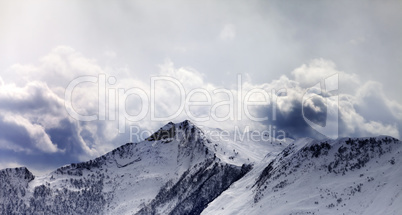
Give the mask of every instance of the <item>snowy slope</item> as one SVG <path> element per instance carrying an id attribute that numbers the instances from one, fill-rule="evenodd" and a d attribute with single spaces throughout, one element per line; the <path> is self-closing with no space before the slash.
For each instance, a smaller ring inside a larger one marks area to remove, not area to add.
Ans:
<path id="1" fill-rule="evenodd" d="M 137 143 L 128 143 L 102 156 L 91 161 L 64 166 L 44 176 L 33 176 L 26 167 L 0 170 L 0 214 L 242 214 L 400 214 L 402 200 L 400 179 L 402 175 L 401 158 L 402 150 L 400 141 L 391 137 L 383 136 L 372 138 L 342 139 L 319 141 L 309 138 L 303 138 L 296 140 L 288 139 L 281 141 L 238 139 L 235 133 L 225 133 L 223 137 L 217 138 L 215 134 L 223 132 L 218 128 L 199 128 L 188 120 L 177 124 L 168 123 L 144 141 Z"/>
<path id="2" fill-rule="evenodd" d="M 44 176 L 32 177 L 27 181 L 20 178 L 18 174 L 4 174 L 5 194 L 2 196 L 7 196 L 9 187 L 17 189 L 22 186 L 26 195 L 22 196 L 16 192 L 18 204 L 10 203 L 6 197 L 0 200 L 0 212 L 9 213 L 54 213 L 97 214 L 101 213 L 112 214 L 132 214 L 149 205 L 160 192 L 162 187 L 165 189 L 186 177 L 205 177 L 197 170 L 213 168 L 212 172 L 204 172 L 210 177 L 214 177 L 214 184 L 208 178 L 203 182 L 209 182 L 213 186 L 221 184 L 220 190 L 209 197 L 202 207 L 204 207 L 232 183 L 248 171 L 248 168 L 225 163 L 213 153 L 212 144 L 205 136 L 203 131 L 189 121 L 185 121 L 177 124 L 169 123 L 142 142 L 136 143 L 129 143 L 120 147 L 105 155 L 87 162 L 64 166 Z M 223 169 L 236 171 L 225 183 L 221 183 L 229 174 L 221 174 L 215 167 L 221 165 Z M 167 211 L 172 210 L 178 205 L 171 203 Z M 194 195 L 194 190 L 186 190 L 189 196 Z M 194 187 L 194 189 L 206 189 L 202 186 Z M 12 170 L 2 170 L 6 173 Z M 182 203 L 177 200 L 176 204 Z"/>
<path id="3" fill-rule="evenodd" d="M 401 214 L 402 208 L 402 184 L 400 179 L 402 175 L 401 158 L 402 150 L 400 141 L 390 137 L 381 136 L 376 138 L 365 138 L 351 139 L 345 138 L 334 141 L 318 141 L 311 139 L 298 139 L 275 158 L 266 160 L 265 168 L 255 168 L 225 191 L 206 208 L 202 214 L 365 214 Z"/>
<path id="4" fill-rule="evenodd" d="M 269 136 L 264 137 L 252 138 L 252 131 L 247 132 L 239 134 L 239 132 L 227 132 L 217 128 L 202 127 L 207 139 L 214 144 L 207 145 L 211 151 L 212 151 L 224 162 L 240 166 L 247 163 L 258 163 L 262 161 L 267 154 L 271 153 L 275 154 L 280 152 L 287 146 L 295 140 L 288 138 L 280 141 L 273 138 L 269 138 Z"/>

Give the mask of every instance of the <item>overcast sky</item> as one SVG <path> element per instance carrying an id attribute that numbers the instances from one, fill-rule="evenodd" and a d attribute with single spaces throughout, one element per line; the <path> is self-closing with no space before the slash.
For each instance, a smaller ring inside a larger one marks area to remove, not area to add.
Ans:
<path id="1" fill-rule="evenodd" d="M 114 120 L 79 121 L 69 115 L 65 107 L 65 88 L 79 76 L 90 76 L 98 78 L 101 73 L 113 84 L 107 84 L 108 89 L 128 89 L 136 87 L 150 93 L 151 77 L 171 77 L 183 84 L 186 91 L 196 88 L 205 90 L 210 93 L 217 89 L 227 89 L 238 99 L 238 74 L 242 77 L 243 90 L 263 89 L 270 93 L 272 89 L 286 89 L 287 93 L 279 98 L 277 117 L 257 122 L 246 117 L 226 120 L 218 123 L 214 119 L 195 124 L 233 129 L 233 125 L 249 126 L 253 129 L 267 129 L 270 125 L 296 136 L 321 136 L 306 123 L 302 115 L 302 106 L 306 107 L 305 114 L 312 122 L 320 124 L 331 102 L 320 96 L 314 98 L 309 102 L 303 103 L 303 97 L 307 89 L 334 74 L 339 76 L 338 92 L 339 117 L 335 124 L 330 122 L 325 125 L 332 130 L 327 136 L 373 136 L 384 134 L 400 138 L 402 134 L 402 48 L 402 1 L 162 1 L 7 1 L 0 1 L 0 168 L 26 166 L 37 173 L 42 173 L 65 164 L 87 160 L 101 155 L 129 141 L 127 130 L 131 124 L 143 131 L 154 131 L 167 122 L 150 120 L 149 114 L 139 122 L 127 122 L 125 133 L 119 133 L 119 123 Z M 72 95 L 73 106 L 77 112 L 83 115 L 99 115 L 98 99 L 98 84 L 87 83 L 78 86 Z M 180 94 L 171 84 L 156 86 L 156 116 L 170 115 L 178 107 Z M 130 115 L 136 115 L 145 107 L 138 97 L 131 96 L 125 105 Z M 263 117 L 272 113 L 272 104 L 251 108 L 252 115 Z M 205 117 L 211 109 L 199 107 L 192 110 L 194 115 Z M 227 96 L 222 93 L 213 95 L 212 101 L 228 100 Z M 177 122 L 189 118 L 188 114 L 182 113 L 171 121 Z M 222 106 L 218 112 L 225 115 L 226 109 Z M 109 120 L 110 114 L 106 113 L 105 118 Z"/>

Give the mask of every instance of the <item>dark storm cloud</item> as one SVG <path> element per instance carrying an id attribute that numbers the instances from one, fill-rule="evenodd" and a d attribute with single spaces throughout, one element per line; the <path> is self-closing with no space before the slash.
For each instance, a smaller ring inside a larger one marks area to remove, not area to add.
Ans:
<path id="1" fill-rule="evenodd" d="M 335 94 L 323 93 L 312 97 L 308 100 L 303 100 L 303 96 L 307 89 L 302 88 L 293 90 L 299 91 L 299 96 L 282 97 L 288 102 L 287 107 L 278 108 L 275 113 L 276 121 L 272 116 L 272 105 L 257 109 L 258 116 L 269 116 L 269 120 L 262 123 L 267 126 L 271 125 L 276 126 L 276 130 L 282 130 L 288 133 L 292 137 L 303 137 L 307 136 L 315 138 L 327 138 L 333 135 L 336 137 L 352 137 L 373 136 L 381 134 L 387 134 L 398 138 L 402 131 L 402 122 L 401 120 L 402 106 L 394 101 L 388 99 L 379 84 L 374 82 L 369 82 L 357 88 L 356 95 L 342 94 L 334 100 L 328 100 L 328 96 L 339 96 Z M 332 105 L 336 105 L 336 110 L 339 115 L 335 118 L 331 117 L 328 107 Z M 319 130 L 315 130 L 306 120 L 308 120 L 312 123 L 323 128 L 328 127 L 327 133 L 323 133 Z"/>
<path id="2" fill-rule="evenodd" d="M 0 92 L 0 109 L 10 111 L 14 111 L 24 113 L 33 113 L 37 114 L 53 112 L 54 113 L 61 109 L 62 107 L 60 100 L 59 101 L 56 95 L 49 89 L 45 83 L 37 82 L 28 83 L 25 87 L 21 88 L 14 87 L 14 89 L 4 88 L 2 92 Z M 17 89 L 19 91 L 13 91 Z"/>
<path id="3" fill-rule="evenodd" d="M 305 119 L 303 117 L 303 110 L 304 112 L 304 116 L 313 122 L 321 126 L 325 124 L 326 120 L 326 108 L 324 103 L 318 98 L 313 99 L 317 102 L 314 104 L 322 109 L 319 111 L 305 104 L 303 106 L 301 101 L 297 99 L 293 99 L 290 101 L 291 107 L 289 110 L 285 110 L 277 109 L 275 112 L 275 119 L 272 115 L 272 106 L 267 106 L 258 110 L 260 116 L 268 113 L 268 120 L 263 122 L 263 124 L 268 125 L 275 126 L 277 131 L 281 130 L 286 132 L 289 136 L 294 138 L 305 137 L 324 138 L 325 136 L 314 130 L 311 126 L 307 124 Z"/>
<path id="4" fill-rule="evenodd" d="M 0 140 L 2 144 L 0 145 L 7 146 L 8 144 L 8 147 L 13 148 L 19 151 L 28 150 L 32 149 L 32 147 L 34 144 L 29 136 L 27 129 L 24 127 L 16 124 L 12 122 L 6 122 L 3 115 L 2 117 L 0 114 Z"/>
<path id="5" fill-rule="evenodd" d="M 57 147 L 58 151 L 52 151 L 46 150 L 45 146 L 40 145 L 37 141 L 41 141 L 41 139 L 36 139 L 35 136 L 31 135 L 27 129 L 27 128 L 14 123 L 5 121 L 4 117 L 0 117 L 0 132 L 1 160 L 9 162 L 11 161 L 40 170 L 45 170 L 51 168 L 56 168 L 62 165 L 75 162 L 79 162 L 88 158 L 88 151 L 84 147 L 83 142 L 92 143 L 95 141 L 90 137 L 94 135 L 90 132 L 84 129 L 83 129 L 80 134 L 76 124 L 71 122 L 67 119 L 64 119 L 59 122 L 58 126 L 46 129 L 45 134 L 49 136 L 51 143 Z"/>
<path id="6" fill-rule="evenodd" d="M 70 120 L 67 114 L 62 100 L 43 82 L 32 82 L 23 87 L 19 87 L 14 85 L 0 85 L 1 90 L 0 95 L 0 146 L 2 155 L 1 160 L 18 163 L 17 164 L 37 167 L 41 169 L 55 168 L 63 164 L 80 161 L 83 157 L 88 157 L 88 151 L 84 141 L 93 142 L 90 138 L 90 132 L 84 128 L 78 128 L 79 124 Z"/>
<path id="7" fill-rule="evenodd" d="M 19 125 L 12 121 L 5 120 L 4 117 L 0 116 L 0 145 L 2 149 L 0 151 L 0 162 L 10 163 L 11 162 L 18 163 L 19 165 L 28 166 L 35 171 L 38 170 L 42 172 L 51 168 L 56 168 L 67 163 L 79 162 L 78 155 L 85 155 L 85 153 L 79 145 L 77 139 L 76 141 L 77 136 L 74 132 L 74 126 L 66 120 L 62 123 L 62 127 L 50 129 L 44 133 L 49 136 L 52 143 L 56 145 L 59 150 L 55 151 L 50 151 L 45 147 L 49 146 L 37 142 L 39 141 L 43 141 L 43 138 L 38 138 L 28 130 L 29 128 Z"/>
<path id="8" fill-rule="evenodd" d="M 311 98 L 312 106 L 310 106 L 303 104 L 297 104 L 302 107 L 302 114 L 308 119 L 314 123 L 323 127 L 326 126 L 327 117 L 326 112 L 327 114 L 327 107 L 325 101 L 322 97 L 318 96 L 314 96 L 316 97 Z"/>
<path id="9" fill-rule="evenodd" d="M 60 121 L 58 126 L 53 128 L 46 129 L 47 135 L 48 133 L 50 137 L 52 142 L 57 145 L 59 149 L 65 150 L 66 157 L 67 156 L 75 155 L 73 156 L 81 155 L 85 155 L 85 152 L 80 145 L 79 135 L 77 133 L 78 129 L 76 125 L 68 120 L 69 119 L 64 119 Z M 85 129 L 81 132 L 86 132 L 88 133 Z"/>

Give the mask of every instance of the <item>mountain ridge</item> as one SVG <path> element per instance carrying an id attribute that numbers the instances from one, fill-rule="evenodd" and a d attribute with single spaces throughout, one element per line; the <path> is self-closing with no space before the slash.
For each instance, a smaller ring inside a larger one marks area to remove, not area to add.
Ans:
<path id="1" fill-rule="evenodd" d="M 269 211 L 273 214 L 301 214 L 341 212 L 351 214 L 376 214 L 366 210 L 375 199 L 375 195 L 368 188 L 381 192 L 383 201 L 375 204 L 377 209 L 373 211 L 395 215 L 400 208 L 395 203 L 402 199 L 400 184 L 394 179 L 402 175 L 400 166 L 401 142 L 393 137 L 383 136 L 364 138 L 339 138 L 335 140 L 316 140 L 311 138 L 289 139 L 282 141 L 256 141 L 214 140 L 207 128 L 201 129 L 191 122 L 187 120 L 180 123 L 169 122 L 143 141 L 136 143 L 127 143 L 97 158 L 84 162 L 65 165 L 43 176 L 35 176 L 25 167 L 0 170 L 0 214 L 58 214 L 62 213 L 75 214 L 221 214 L 260 214 Z M 387 184 L 376 184 L 372 181 L 383 181 Z M 394 206 L 384 207 L 389 204 Z"/>

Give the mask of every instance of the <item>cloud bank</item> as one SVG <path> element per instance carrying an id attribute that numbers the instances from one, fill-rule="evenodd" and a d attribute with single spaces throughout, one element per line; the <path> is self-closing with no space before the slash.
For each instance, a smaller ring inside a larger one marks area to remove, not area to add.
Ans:
<path id="1" fill-rule="evenodd" d="M 7 163 L 26 165 L 34 169 L 47 169 L 73 162 L 83 161 L 101 155 L 118 146 L 130 141 L 140 141 L 130 134 L 133 125 L 139 131 L 151 133 L 168 121 L 152 120 L 152 117 L 160 118 L 172 116 L 177 112 L 172 121 L 177 122 L 188 118 L 201 126 L 218 127 L 232 131 L 235 126 L 257 130 L 271 129 L 282 130 L 295 137 L 309 136 L 324 138 L 323 135 L 311 128 L 303 117 L 320 126 L 326 126 L 340 136 L 373 136 L 383 134 L 399 138 L 402 131 L 402 105 L 389 98 L 379 82 L 371 81 L 362 82 L 358 75 L 338 70 L 334 61 L 323 59 L 314 59 L 294 69 L 289 77 L 284 75 L 268 83 L 257 84 L 246 74 L 238 75 L 237 80 L 242 84 L 234 83 L 232 87 L 222 87 L 207 80 L 203 72 L 190 67 L 178 67 L 169 59 L 161 63 L 155 73 L 148 78 L 140 78 L 128 68 L 103 67 L 96 59 L 89 58 L 70 47 L 58 46 L 33 65 L 15 64 L 2 73 L 0 79 L 0 161 L 5 167 Z M 71 94 L 71 103 L 74 110 L 81 115 L 95 115 L 98 120 L 88 121 L 80 121 L 70 116 L 65 107 L 65 88 L 78 77 L 93 77 L 97 81 L 81 83 L 75 87 Z M 313 87 L 335 73 L 339 76 L 339 85 L 336 92 L 328 93 L 321 92 L 303 102 L 307 89 L 318 90 Z M 336 102 L 339 107 L 338 119 L 327 119 L 326 111 Z M 145 115 L 138 121 L 124 120 L 124 129 L 119 131 L 122 122 L 119 117 L 122 113 L 125 118 L 139 115 L 145 110 Z M 179 111 L 181 106 L 190 102 L 198 102 Z M 248 113 L 246 113 L 244 104 L 246 100 L 253 103 L 247 107 Z M 337 96 L 337 100 L 328 100 L 328 96 Z M 142 100 L 140 90 L 148 100 Z M 152 91 L 155 104 L 151 105 Z M 152 77 L 158 81 L 152 82 Z M 257 121 L 253 118 L 264 119 Z"/>

